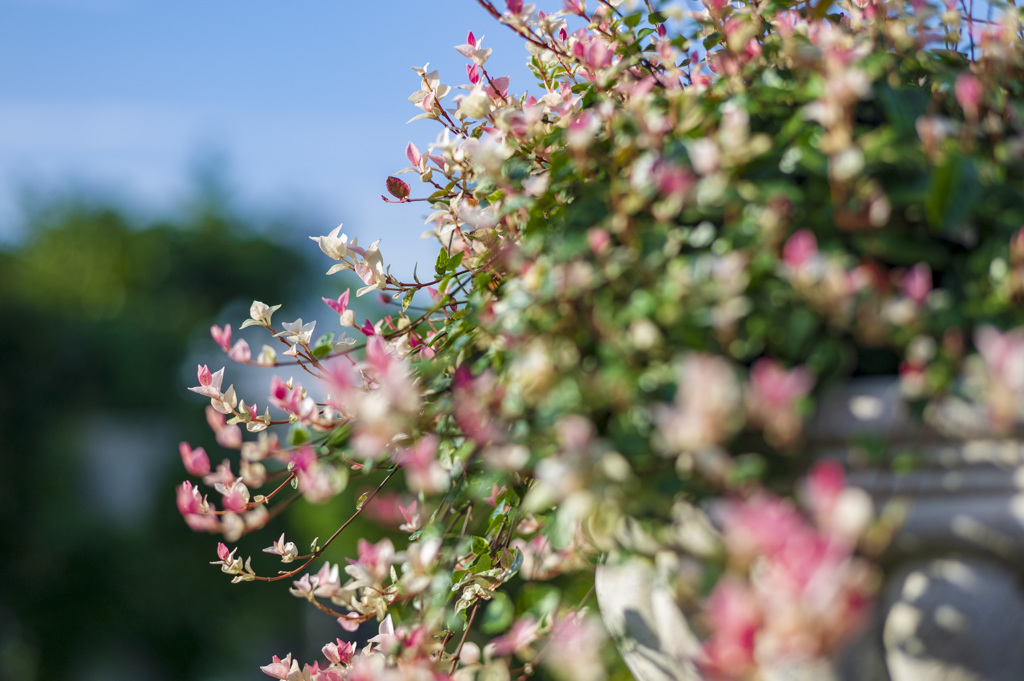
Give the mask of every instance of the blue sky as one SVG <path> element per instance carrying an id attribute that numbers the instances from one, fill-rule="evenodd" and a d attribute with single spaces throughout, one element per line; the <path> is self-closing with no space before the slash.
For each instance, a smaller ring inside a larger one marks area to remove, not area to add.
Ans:
<path id="1" fill-rule="evenodd" d="M 388 2 L 244 0 L 0 0 L 0 242 L 19 234 L 19 191 L 26 186 L 44 190 L 77 187 L 112 195 L 145 211 L 167 210 L 189 194 L 191 170 L 200 159 L 213 155 L 224 159 L 239 204 L 253 210 L 294 211 L 324 233 L 341 222 L 364 240 L 381 238 L 384 255 L 403 271 L 433 248 L 419 242 L 425 205 L 389 206 L 380 201 L 386 175 L 407 165 L 403 153 L 409 140 L 424 148 L 440 130 L 430 121 L 405 122 L 419 112 L 405 100 L 419 85 L 411 66 L 429 62 L 451 86 L 465 82 L 465 59 L 453 50 L 471 29 L 495 50 L 489 67 L 494 75 L 511 74 L 513 92 L 532 87 L 525 65 L 527 52 L 509 29 L 496 23 L 472 0 L 392 0 Z"/>

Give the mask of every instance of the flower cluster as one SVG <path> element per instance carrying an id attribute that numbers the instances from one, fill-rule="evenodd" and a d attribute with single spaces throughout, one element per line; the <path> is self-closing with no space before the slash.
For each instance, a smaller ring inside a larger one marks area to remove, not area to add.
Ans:
<path id="1" fill-rule="evenodd" d="M 190 526 L 236 542 L 300 496 L 314 504 L 335 498 L 359 479 L 367 489 L 331 537 L 305 554 L 283 535 L 264 550 L 290 567 L 269 576 L 221 543 L 216 563 L 236 581 L 290 581 L 292 594 L 337 620 L 345 637 L 362 622 L 379 621 L 379 635 L 358 645 L 338 637 L 312 665 L 277 656 L 263 671 L 279 680 L 524 678 L 540 670 L 554 678 L 602 681 L 612 665 L 589 591 L 601 555 L 681 556 L 677 592 L 705 634 L 699 665 L 718 679 L 754 678 L 780 663 L 823 661 L 850 637 L 870 602 L 878 575 L 855 553 L 873 512 L 867 499 L 846 487 L 837 463 L 814 469 L 805 488 L 807 517 L 789 501 L 807 464 L 803 428 L 818 395 L 853 374 L 893 374 L 934 421 L 960 411 L 1006 431 L 1024 416 L 1024 308 L 1024 211 L 1018 192 L 1024 177 L 1024 54 L 1019 11 L 1008 6 L 984 22 L 944 3 L 862 0 L 810 3 L 706 1 L 701 11 L 609 0 L 569 0 L 550 13 L 518 0 L 477 0 L 495 20 L 524 39 L 539 90 L 516 96 L 508 77 L 487 70 L 491 50 L 472 31 L 456 50 L 466 58 L 465 84 L 452 88 L 424 66 L 409 101 L 441 130 L 425 151 L 411 142 L 404 153 L 424 195 L 394 175 L 383 182 L 392 202 L 427 204 L 427 234 L 442 244 L 430 276 L 403 281 L 386 266 L 377 241 L 365 249 L 338 228 L 313 240 L 334 263 L 327 274 L 352 270 L 362 283 L 354 295 L 378 292 L 390 307 L 381 319 L 357 319 L 348 291 L 321 300 L 339 319 L 339 331 L 314 336 L 315 323 L 271 321 L 279 307 L 256 301 L 241 326 L 262 328 L 269 342 L 256 355 L 225 326 L 210 333 L 232 362 L 302 373 L 272 378 L 262 413 L 204 365 L 192 390 L 211 401 L 206 416 L 220 446 L 239 453 L 213 469 L 205 449 L 180 446 L 185 469 L 220 497 L 213 501 L 192 481 L 178 487 L 178 506 Z M 364 511 L 390 523 L 391 536 L 374 544 L 361 539 L 347 566 L 329 560 L 332 542 Z"/>

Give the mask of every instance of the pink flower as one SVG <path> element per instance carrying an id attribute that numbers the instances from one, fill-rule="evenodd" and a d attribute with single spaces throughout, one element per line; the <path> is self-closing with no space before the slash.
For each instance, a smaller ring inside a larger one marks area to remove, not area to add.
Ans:
<path id="1" fill-rule="evenodd" d="M 789 537 L 806 531 L 806 522 L 792 505 L 768 494 L 761 494 L 747 500 L 727 502 L 722 512 L 725 542 L 730 554 L 741 560 L 751 560 L 760 556 L 773 556 L 783 549 Z"/>
<path id="2" fill-rule="evenodd" d="M 215 342 L 217 342 L 220 347 L 226 351 L 228 350 L 231 344 L 231 337 L 232 333 L 231 326 L 227 324 L 222 330 L 220 326 L 215 325 L 210 328 L 211 335 Z"/>
<path id="3" fill-rule="evenodd" d="M 751 368 L 747 402 L 750 419 L 763 427 L 768 441 L 775 446 L 785 447 L 797 440 L 802 429 L 803 421 L 797 410 L 798 401 L 810 393 L 814 383 L 813 375 L 803 366 L 787 370 L 774 360 L 762 357 Z"/>
<path id="4" fill-rule="evenodd" d="M 783 248 L 783 260 L 790 269 L 797 271 L 807 264 L 815 260 L 818 255 L 818 247 L 814 233 L 807 229 L 803 229 L 796 232 L 788 239 Z"/>
<path id="5" fill-rule="evenodd" d="M 283 532 L 279 539 L 273 542 L 271 547 L 264 548 L 263 552 L 274 554 L 282 557 L 282 562 L 291 562 L 298 556 L 298 550 L 294 542 L 285 542 L 285 536 Z"/>
<path id="6" fill-rule="evenodd" d="M 358 551 L 358 559 L 354 562 L 350 560 L 350 564 L 345 571 L 363 585 L 373 586 L 381 583 L 388 575 L 395 556 L 394 546 L 390 540 L 386 538 L 376 544 L 372 544 L 364 539 L 359 539 L 357 543 Z"/>
<path id="7" fill-rule="evenodd" d="M 961 73 L 957 79 L 954 88 L 955 97 L 963 110 L 967 118 L 971 120 L 977 119 L 983 92 L 980 84 L 976 78 L 972 75 L 967 73 Z"/>
<path id="8" fill-rule="evenodd" d="M 331 663 L 336 664 L 348 665 L 351 662 L 355 652 L 355 644 L 343 641 L 340 639 L 336 639 L 337 643 L 329 643 L 324 646 L 322 651 L 325 656 Z"/>
<path id="9" fill-rule="evenodd" d="M 431 493 L 440 491 L 448 487 L 449 475 L 437 461 L 435 456 L 438 445 L 438 438 L 432 434 L 423 438 L 412 447 L 401 451 L 395 458 L 396 462 L 405 470 L 406 482 L 410 490 L 417 492 Z"/>
<path id="10" fill-rule="evenodd" d="M 483 65 L 490 57 L 492 50 L 489 48 L 481 48 L 482 38 L 477 40 L 471 30 L 468 34 L 466 44 L 455 46 L 455 49 L 466 58 L 471 59 L 478 65 Z"/>
<path id="11" fill-rule="evenodd" d="M 835 506 L 846 487 L 846 475 L 845 470 L 841 464 L 835 461 L 823 461 L 816 464 L 809 473 L 806 480 L 807 504 L 815 515 L 829 515 Z"/>
<path id="12" fill-rule="evenodd" d="M 247 363 L 251 358 L 251 350 L 247 342 L 243 339 L 239 339 L 235 344 L 228 352 L 228 357 L 233 361 L 241 363 Z"/>
<path id="13" fill-rule="evenodd" d="M 199 365 L 197 371 L 199 386 L 189 388 L 189 390 L 196 393 L 212 399 L 217 399 L 221 397 L 221 389 L 224 373 L 223 367 L 215 373 L 211 373 L 207 365 Z"/>
<path id="14" fill-rule="evenodd" d="M 299 671 L 297 662 L 293 661 L 290 652 L 283 660 L 274 655 L 271 664 L 259 667 L 262 671 L 269 676 L 279 679 L 283 681 L 287 681 L 289 674 L 293 669 L 297 672 Z"/>
<path id="15" fill-rule="evenodd" d="M 190 481 L 186 481 L 176 488 L 176 499 L 179 512 L 184 516 L 203 513 L 206 508 L 203 498 L 199 491 L 198 487 L 193 486 Z"/>
<path id="16" fill-rule="evenodd" d="M 350 290 L 346 290 L 335 300 L 329 299 L 325 297 L 321 299 L 334 311 L 339 314 L 339 323 L 343 326 L 354 327 L 354 312 L 348 309 Z"/>
<path id="17" fill-rule="evenodd" d="M 902 282 L 903 291 L 909 298 L 919 305 L 923 305 L 932 289 L 932 274 L 929 266 L 925 263 L 919 263 L 905 273 Z"/>
<path id="18" fill-rule="evenodd" d="M 489 645 L 495 655 L 508 655 L 514 653 L 525 652 L 534 641 L 538 639 L 539 625 L 533 618 L 526 617 L 517 621 L 507 633 L 493 640 Z"/>
<path id="19" fill-rule="evenodd" d="M 713 678 L 740 678 L 751 671 L 755 662 L 754 655 L 757 635 L 762 625 L 762 617 L 756 597 L 746 584 L 734 578 L 724 577 L 716 584 L 708 600 L 707 612 L 711 633 L 703 648 L 704 657 L 700 667 Z"/>
<path id="20" fill-rule="evenodd" d="M 294 470 L 301 471 L 307 471 L 317 463 L 317 457 L 315 451 L 312 446 L 306 444 L 296 450 L 291 454 L 290 461 L 293 465 Z"/>
<path id="21" fill-rule="evenodd" d="M 781 409 L 788 409 L 798 400 L 810 393 L 814 383 L 813 375 L 804 367 L 796 367 L 787 371 L 776 361 L 766 358 L 761 358 L 753 365 L 750 375 L 751 388 L 759 399 Z"/>
<path id="22" fill-rule="evenodd" d="M 490 506 L 497 508 L 497 499 L 508 489 L 504 486 L 499 487 L 497 484 L 493 484 L 490 496 L 485 500 Z"/>
<path id="23" fill-rule="evenodd" d="M 1015 392 L 1024 392 L 1024 329 L 1002 332 L 991 326 L 982 326 L 975 333 L 974 338 L 975 344 L 986 365 L 990 377 L 996 382 L 1005 386 Z"/>
<path id="24" fill-rule="evenodd" d="M 336 564 L 332 565 L 326 561 L 312 581 L 315 586 L 313 593 L 316 597 L 331 598 L 340 596 L 342 589 L 340 579 L 339 566 Z"/>
<path id="25" fill-rule="evenodd" d="M 405 152 L 406 156 L 412 165 L 418 168 L 420 165 L 422 158 L 421 153 L 414 143 L 409 142 Z"/>
<path id="26" fill-rule="evenodd" d="M 603 38 L 593 35 L 589 35 L 585 39 L 581 39 L 574 43 L 572 51 L 574 56 L 593 74 L 611 65 L 615 52 Z"/>
<path id="27" fill-rule="evenodd" d="M 190 475 L 201 476 L 208 474 L 211 470 L 209 458 L 204 448 L 200 447 L 193 450 L 187 442 L 181 442 L 179 446 L 179 450 L 186 470 Z"/>
<path id="28" fill-rule="evenodd" d="M 418 502 L 414 500 L 408 507 L 399 506 L 399 511 L 404 521 L 399 527 L 400 531 L 410 532 L 414 532 L 420 528 L 422 522 L 418 510 Z"/>
<path id="29" fill-rule="evenodd" d="M 607 231 L 598 227 L 593 227 L 588 230 L 587 235 L 588 244 L 591 250 L 595 254 L 600 254 L 607 250 L 611 244 L 611 237 Z"/>
<path id="30" fill-rule="evenodd" d="M 222 494 L 222 504 L 225 509 L 236 512 L 240 512 L 248 509 L 248 503 L 250 496 L 249 490 L 240 477 L 229 485 L 218 483 L 215 485 L 215 489 Z"/>

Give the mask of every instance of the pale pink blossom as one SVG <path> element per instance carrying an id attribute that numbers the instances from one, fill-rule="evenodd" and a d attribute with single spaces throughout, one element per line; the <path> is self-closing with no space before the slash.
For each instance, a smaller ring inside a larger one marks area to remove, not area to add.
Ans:
<path id="1" fill-rule="evenodd" d="M 611 246 L 611 237 L 607 231 L 598 227 L 593 227 L 588 230 L 587 235 L 588 244 L 592 252 L 598 255 L 606 251 Z"/>
<path id="2" fill-rule="evenodd" d="M 218 482 L 215 486 L 216 491 L 222 494 L 222 503 L 224 508 L 229 511 L 240 512 L 247 509 L 248 502 L 250 497 L 250 492 L 240 477 L 228 485 Z"/>
<path id="3" fill-rule="evenodd" d="M 204 484 L 212 487 L 218 484 L 227 485 L 233 483 L 236 478 L 231 469 L 231 463 L 228 459 L 224 459 L 217 467 L 214 471 L 204 476 L 203 479 Z"/>
<path id="4" fill-rule="evenodd" d="M 489 59 L 492 51 L 490 48 L 481 48 L 482 38 L 477 39 L 471 31 L 468 34 L 466 43 L 455 47 L 458 52 L 468 59 L 472 59 L 475 64 L 482 65 Z"/>
<path id="5" fill-rule="evenodd" d="M 974 338 L 975 344 L 988 370 L 988 374 L 993 380 L 1006 386 L 1014 392 L 1024 392 L 1024 328 L 1003 332 L 992 326 L 982 326 L 975 333 Z"/>
<path id="6" fill-rule="evenodd" d="M 903 290 L 907 297 L 919 305 L 923 305 L 932 289 L 932 274 L 929 266 L 925 263 L 918 263 L 904 274 L 902 284 Z"/>
<path id="7" fill-rule="evenodd" d="M 263 552 L 269 553 L 280 556 L 283 563 L 288 563 L 294 561 L 298 554 L 298 549 L 294 542 L 285 542 L 285 535 L 283 532 L 279 539 L 273 542 L 271 547 L 264 548 Z"/>
<path id="8" fill-rule="evenodd" d="M 199 365 L 197 371 L 199 386 L 189 388 L 189 390 L 196 393 L 212 399 L 220 398 L 222 394 L 221 389 L 225 371 L 224 367 L 212 374 L 207 365 Z"/>
<path id="9" fill-rule="evenodd" d="M 797 367 L 787 370 L 774 359 L 762 358 L 752 365 L 747 395 L 747 403 L 751 420 L 762 427 L 769 442 L 782 447 L 790 445 L 798 438 L 802 428 L 802 417 L 797 411 L 798 402 L 809 394 L 814 384 L 814 376 L 804 367 Z"/>
<path id="10" fill-rule="evenodd" d="M 339 321 L 340 325 L 348 327 L 354 327 L 354 312 L 348 309 L 350 291 L 346 289 L 335 301 L 325 297 L 321 299 L 333 310 L 339 314 Z"/>
<path id="11" fill-rule="evenodd" d="M 488 646 L 495 655 L 508 655 L 514 653 L 526 653 L 539 636 L 540 625 L 531 617 L 525 617 L 516 621 L 507 633 L 494 639 Z"/>
<path id="12" fill-rule="evenodd" d="M 326 658 L 333 664 L 348 665 L 352 661 L 355 651 L 355 643 L 342 641 L 339 637 L 335 643 L 329 643 L 324 646 L 322 651 Z"/>
<path id="13" fill-rule="evenodd" d="M 432 434 L 423 438 L 412 447 L 402 450 L 396 455 L 395 460 L 405 471 L 406 482 L 410 490 L 414 492 L 435 493 L 446 489 L 450 482 L 449 475 L 436 459 L 436 453 L 438 445 L 438 438 Z"/>
<path id="14" fill-rule="evenodd" d="M 315 241 L 324 253 L 329 257 L 335 260 L 343 260 L 362 253 L 362 249 L 358 247 L 358 238 L 352 238 L 350 242 L 348 235 L 340 233 L 342 225 L 339 225 L 326 236 L 312 237 L 308 237 L 312 240 Z M 333 274 L 337 266 L 333 266 L 327 274 Z"/>
<path id="15" fill-rule="evenodd" d="M 228 352 L 228 357 L 233 361 L 241 363 L 247 363 L 251 358 L 251 350 L 245 339 L 239 339 L 230 349 Z"/>
<path id="16" fill-rule="evenodd" d="M 961 73 L 957 78 L 954 88 L 955 97 L 969 120 L 976 120 L 979 112 L 979 106 L 982 100 L 983 92 L 980 84 L 976 77 L 968 73 Z"/>
<path id="17" fill-rule="evenodd" d="M 220 347 L 226 351 L 230 348 L 232 332 L 230 325 L 226 325 L 223 329 L 217 325 L 213 325 L 210 330 L 212 338 Z"/>
<path id="18" fill-rule="evenodd" d="M 201 476 L 208 474 L 211 469 L 209 458 L 204 448 L 200 447 L 194 449 L 186 442 L 181 442 L 179 446 L 179 450 L 186 470 L 190 475 Z"/>
<path id="19" fill-rule="evenodd" d="M 398 527 L 401 531 L 413 533 L 422 526 L 422 521 L 418 510 L 418 502 L 414 500 L 408 507 L 399 506 L 399 510 L 404 522 Z"/>
<path id="20" fill-rule="evenodd" d="M 819 254 L 816 237 L 809 229 L 802 229 L 793 234 L 784 245 L 782 254 L 784 263 L 794 271 L 798 271 L 817 260 Z"/>
<path id="21" fill-rule="evenodd" d="M 726 679 L 743 678 L 755 669 L 755 657 L 756 637 L 762 625 L 762 616 L 755 594 L 745 583 L 734 578 L 725 577 L 719 580 L 708 599 L 706 608 L 711 632 L 703 647 L 703 657 L 700 662 L 702 670 L 713 679 Z"/>
<path id="22" fill-rule="evenodd" d="M 357 543 L 358 551 L 358 559 L 349 563 L 345 570 L 355 581 L 355 586 L 376 586 L 382 584 L 388 576 L 395 557 L 394 547 L 390 539 L 385 538 L 375 545 L 363 539 L 359 539 Z"/>
<path id="23" fill-rule="evenodd" d="M 269 676 L 286 681 L 288 681 L 290 672 L 294 670 L 298 672 L 299 670 L 297 662 L 293 661 L 290 652 L 284 659 L 274 656 L 271 664 L 259 667 L 262 671 Z"/>

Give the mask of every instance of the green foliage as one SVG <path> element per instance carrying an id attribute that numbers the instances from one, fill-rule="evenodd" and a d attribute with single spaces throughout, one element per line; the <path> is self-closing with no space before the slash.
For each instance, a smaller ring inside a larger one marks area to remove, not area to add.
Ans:
<path id="1" fill-rule="evenodd" d="M 183 565 L 208 562 L 216 542 L 187 530 L 167 493 L 182 477 L 171 430 L 198 443 L 211 439 L 208 430 L 180 425 L 193 422 L 195 403 L 183 390 L 182 364 L 189 349 L 182 339 L 205 331 L 225 306 L 254 291 L 289 292 L 297 285 L 303 264 L 298 256 L 246 231 L 242 222 L 222 209 L 210 207 L 180 219 L 141 224 L 116 206 L 55 199 L 27 220 L 27 240 L 0 254 L 0 313 L 9 331 L 0 335 L 0 429 L 7 483 L 0 498 L 0 513 L 9 520 L 0 529 L 0 580 L 3 584 L 4 632 L 35 671 L 18 678 L 41 681 L 75 678 L 87 666 L 123 657 L 125 649 L 136 651 L 149 674 L 183 679 L 218 670 L 228 678 L 244 664 L 250 643 L 234 626 L 237 617 L 285 638 L 297 624 L 296 603 L 283 593 L 256 604 L 237 592 L 226 593 L 217 574 L 183 569 Z M 121 490 L 140 499 L 136 518 L 114 518 L 96 502 Z M 121 452 L 119 428 L 145 427 L 148 436 L 141 451 Z M 88 435 L 106 422 L 117 426 L 95 445 Z M 220 605 L 198 616 L 194 608 L 198 601 Z M 117 456 L 149 458 L 144 462 L 118 461 Z M 137 471 L 143 477 L 124 478 L 120 470 Z M 0 659 L 0 678 L 12 670 Z"/>

